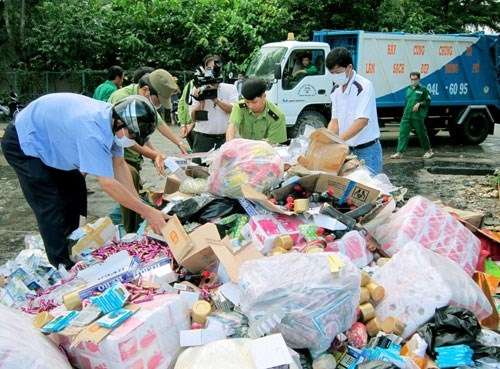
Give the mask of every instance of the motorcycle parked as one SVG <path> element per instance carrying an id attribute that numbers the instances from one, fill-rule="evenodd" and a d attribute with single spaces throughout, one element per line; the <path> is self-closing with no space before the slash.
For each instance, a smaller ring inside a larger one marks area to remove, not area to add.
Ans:
<path id="1" fill-rule="evenodd" d="M 14 120 L 19 112 L 25 107 L 24 105 L 20 103 L 18 96 L 16 92 L 11 92 L 9 96 L 10 96 L 10 101 L 8 104 L 10 115 L 13 121 Z"/>
<path id="2" fill-rule="evenodd" d="M 10 101 L 6 104 L 0 104 L 0 117 L 3 117 L 9 119 L 15 120 L 15 119 L 17 115 L 24 107 L 24 105 L 20 103 L 18 96 L 16 92 L 11 92 L 9 95 L 9 99 Z"/>

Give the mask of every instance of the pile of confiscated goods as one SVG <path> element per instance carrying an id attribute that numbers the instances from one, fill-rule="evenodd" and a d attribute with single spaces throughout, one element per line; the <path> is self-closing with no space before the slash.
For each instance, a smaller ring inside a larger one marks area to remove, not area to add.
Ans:
<path id="1" fill-rule="evenodd" d="M 315 132 L 307 145 L 297 140 L 286 148 L 275 149 L 264 142 L 237 139 L 227 143 L 209 157 L 209 167 L 190 167 L 179 171 L 173 163 L 159 207 L 172 216 L 159 235 L 151 232 L 145 223 L 135 234 L 125 234 L 106 217 L 73 232 L 71 253 L 77 263 L 70 271 L 48 265 L 40 236 L 25 237 L 26 249 L 0 268 L 0 313 L 0 368 L 205 368 L 323 368 L 448 368 L 472 366 L 498 369 L 500 361 L 500 343 L 497 287 L 500 280 L 500 253 L 496 236 L 481 229 L 481 216 L 444 207 L 421 196 L 406 199 L 404 189 L 394 187 L 385 175 L 374 176 L 355 158 L 348 157 L 346 145 L 322 129 Z"/>

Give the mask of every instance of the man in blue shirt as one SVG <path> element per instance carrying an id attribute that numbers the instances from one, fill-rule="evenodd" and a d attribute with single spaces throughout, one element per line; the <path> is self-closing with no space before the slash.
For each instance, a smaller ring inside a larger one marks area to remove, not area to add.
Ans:
<path id="1" fill-rule="evenodd" d="M 142 215 L 155 232 L 159 233 L 168 216 L 142 202 L 134 188 L 130 172 L 123 158 L 123 148 L 136 144 L 143 145 L 154 131 L 156 124 L 156 109 L 149 100 L 141 96 L 130 96 L 114 104 L 98 101 L 82 95 L 69 93 L 56 93 L 43 96 L 30 103 L 17 117 L 15 123 L 7 126 L 1 145 L 6 159 L 16 172 L 25 198 L 35 214 L 49 262 L 57 268 L 61 264 L 68 268 L 74 264 L 69 255 L 67 235 L 79 227 L 80 216 L 87 216 L 87 199 L 85 181 L 81 172 L 95 175 L 102 189 L 118 202 Z"/>

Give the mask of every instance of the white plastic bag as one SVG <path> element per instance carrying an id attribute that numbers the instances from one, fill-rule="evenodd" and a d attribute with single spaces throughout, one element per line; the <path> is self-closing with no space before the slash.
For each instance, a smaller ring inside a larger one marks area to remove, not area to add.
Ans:
<path id="1" fill-rule="evenodd" d="M 28 368 L 33 369 L 72 369 L 66 357 L 49 338 L 43 335 L 39 330 L 35 328 L 31 319 L 19 311 L 12 309 L 0 304 L 0 369 Z"/>
<path id="2" fill-rule="evenodd" d="M 421 326 L 434 316 L 436 308 L 448 305 L 456 306 L 467 309 L 473 312 L 479 320 L 484 319 L 491 314 L 492 308 L 483 292 L 479 287 L 460 266 L 446 257 L 434 252 L 415 242 L 410 242 L 392 257 L 390 261 L 385 264 L 372 275 L 372 280 L 385 288 L 385 296 L 376 306 L 376 315 L 381 321 L 392 315 L 407 325 L 401 337 L 407 338 Z"/>
<path id="3" fill-rule="evenodd" d="M 320 253 L 314 254 L 290 253 L 244 262 L 239 271 L 239 286 L 241 290 L 241 309 L 248 318 L 250 325 L 255 324 L 272 307 L 279 307 L 285 312 L 284 316 L 270 333 L 281 333 L 290 348 L 308 348 L 315 357 L 327 350 L 336 335 L 348 329 L 356 320 L 356 309 L 359 305 L 360 291 L 360 271 L 346 256 L 336 253 Z M 331 271 L 332 256 L 334 260 L 341 260 L 344 264 L 337 273 Z"/>
<path id="4" fill-rule="evenodd" d="M 182 352 L 177 359 L 174 369 L 216 369 L 227 368 L 250 369 L 255 369 L 250 349 L 250 344 L 251 340 L 246 338 L 237 338 L 233 339 L 229 339 L 212 342 L 202 346 L 191 347 Z M 289 369 L 300 369 L 293 360 Z"/>

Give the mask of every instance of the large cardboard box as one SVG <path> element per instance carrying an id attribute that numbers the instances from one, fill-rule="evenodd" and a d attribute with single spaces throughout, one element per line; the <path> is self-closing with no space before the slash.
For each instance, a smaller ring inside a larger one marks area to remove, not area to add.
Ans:
<path id="1" fill-rule="evenodd" d="M 170 248 L 174 256 L 176 261 L 187 269 L 192 273 L 199 273 L 211 265 L 218 260 L 206 239 L 220 240 L 220 236 L 216 225 L 212 223 L 207 223 L 197 228 L 188 235 L 182 225 L 178 218 L 175 214 L 166 224 L 162 229 L 162 235 Z"/>
<path id="2" fill-rule="evenodd" d="M 360 206 L 366 203 L 376 201 L 380 193 L 379 190 L 369 187 L 351 180 L 347 178 L 325 173 L 320 173 L 307 176 L 301 178 L 297 181 L 304 189 L 320 193 L 325 191 L 330 187 L 334 189 L 334 198 L 345 200 L 350 199 L 355 206 Z M 288 215 L 294 214 L 294 212 L 285 210 L 269 201 L 267 197 L 250 186 L 245 184 L 241 184 L 242 192 L 247 200 L 254 202 L 270 211 Z M 279 201 L 284 200 L 293 189 L 294 184 L 289 184 L 271 192 L 270 196 Z"/>
<path id="3" fill-rule="evenodd" d="M 338 174 L 345 160 L 349 150 L 349 148 L 345 141 L 325 128 L 319 128 L 309 135 L 310 143 L 305 155 L 306 156 L 299 156 L 297 160 L 299 164 L 310 170 L 314 170 Z"/>

